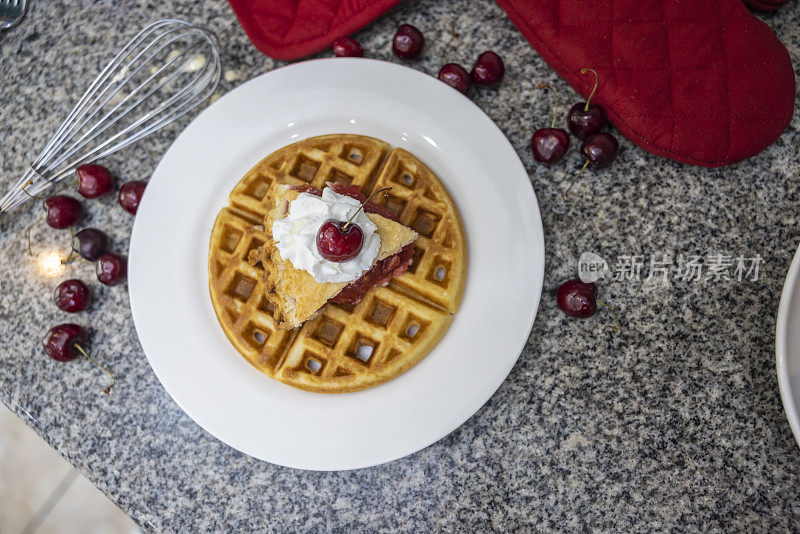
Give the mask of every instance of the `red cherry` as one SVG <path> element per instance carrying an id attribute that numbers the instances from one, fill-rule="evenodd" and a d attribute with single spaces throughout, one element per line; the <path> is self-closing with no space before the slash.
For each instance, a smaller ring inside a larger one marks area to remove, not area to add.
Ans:
<path id="1" fill-rule="evenodd" d="M 556 163 L 562 159 L 567 151 L 570 143 L 569 135 L 565 130 L 556 128 L 543 128 L 535 131 L 532 137 L 531 144 L 534 157 L 537 161 L 549 165 Z"/>
<path id="2" fill-rule="evenodd" d="M 55 360 L 65 362 L 73 359 L 80 355 L 80 353 L 75 346 L 85 345 L 88 338 L 88 334 L 84 328 L 75 324 L 68 323 L 56 326 L 50 329 L 43 340 L 43 348 L 46 354 Z"/>
<path id="3" fill-rule="evenodd" d="M 619 147 L 617 139 L 611 133 L 599 133 L 591 136 L 586 139 L 582 145 L 580 151 L 585 161 L 579 172 L 570 183 L 563 196 L 565 200 L 572 187 L 580 177 L 588 165 L 593 169 L 602 169 L 609 166 L 615 158 Z"/>
<path id="4" fill-rule="evenodd" d="M 536 130 L 532 136 L 531 145 L 534 157 L 538 161 L 545 164 L 550 165 L 560 161 L 568 150 L 570 142 L 568 133 L 564 129 L 555 128 L 555 124 L 558 110 L 558 98 L 554 89 L 548 83 L 539 83 L 536 88 L 543 88 L 548 89 L 553 93 L 555 102 L 551 127 Z"/>
<path id="5" fill-rule="evenodd" d="M 84 349 L 88 339 L 88 334 L 84 328 L 75 324 L 68 323 L 55 326 L 49 330 L 42 342 L 45 353 L 52 358 L 58 361 L 64 362 L 72 360 L 79 355 L 83 355 L 107 374 L 112 379 L 112 383 L 103 390 L 105 394 L 109 394 L 111 389 L 115 385 L 116 380 L 113 374 L 90 356 Z"/>
<path id="6" fill-rule="evenodd" d="M 100 255 L 106 252 L 108 245 L 108 236 L 103 232 L 94 228 L 86 228 L 76 233 L 72 241 L 72 250 L 77 253 L 86 260 L 94 261 L 98 259 Z"/>
<path id="7" fill-rule="evenodd" d="M 347 223 L 342 221 L 328 220 L 320 227 L 316 236 L 316 246 L 321 256 L 328 261 L 337 262 L 341 262 L 349 260 L 358 255 L 362 248 L 363 244 L 363 233 L 360 227 L 353 223 Z"/>
<path id="8" fill-rule="evenodd" d="M 401 59 L 413 59 L 419 56 L 424 45 L 424 38 L 420 30 L 413 26 L 408 24 L 403 24 L 398 29 L 394 37 L 392 48 L 394 54 Z"/>
<path id="9" fill-rule="evenodd" d="M 600 133 L 591 136 L 585 141 L 581 147 L 581 153 L 586 160 L 585 166 L 587 164 L 594 169 L 602 169 L 608 167 L 614 160 L 618 151 L 619 145 L 617 139 L 611 133 Z"/>
<path id="10" fill-rule="evenodd" d="M 83 214 L 83 208 L 81 203 L 77 200 L 71 197 L 64 195 L 55 195 L 44 200 L 44 207 L 46 211 L 46 220 L 48 225 L 56 229 L 64 229 L 70 227 L 80 219 Z"/>
<path id="11" fill-rule="evenodd" d="M 75 279 L 71 279 L 63 282 L 57 286 L 54 297 L 57 307 L 63 311 L 71 313 L 75 313 L 85 310 L 89 305 L 91 298 L 90 290 L 82 281 Z"/>
<path id="12" fill-rule="evenodd" d="M 106 194 L 112 191 L 114 183 L 111 173 L 108 169 L 102 166 L 94 164 L 86 164 L 78 167 L 76 171 L 78 178 L 78 192 L 86 198 L 95 198 Z"/>
<path id="13" fill-rule="evenodd" d="M 578 318 L 587 318 L 592 316 L 596 313 L 597 309 L 596 297 L 597 293 L 597 286 L 593 283 L 585 283 L 578 279 L 573 279 L 562 284 L 557 291 L 557 304 L 568 316 Z"/>
<path id="14" fill-rule="evenodd" d="M 470 74 L 472 81 L 477 84 L 487 86 L 492 86 L 498 84 L 502 79 L 504 75 L 504 64 L 499 55 L 492 51 L 486 51 L 479 55 L 477 60 Z"/>
<path id="15" fill-rule="evenodd" d="M 563 283 L 558 289 L 556 297 L 558 305 L 564 313 L 571 317 L 578 318 L 588 318 L 593 316 L 597 311 L 597 305 L 600 304 L 607 308 L 612 314 L 616 323 L 616 329 L 618 333 L 622 332 L 621 324 L 614 310 L 606 303 L 596 299 L 597 293 L 597 286 L 593 283 L 585 283 L 578 279 L 573 279 Z"/>
<path id="16" fill-rule="evenodd" d="M 573 105 L 568 114 L 567 119 L 569 129 L 575 136 L 582 140 L 600 132 L 602 128 L 607 122 L 607 116 L 603 107 L 595 104 L 590 104 L 592 98 L 598 87 L 599 79 L 595 70 L 587 68 L 582 68 L 581 73 L 591 72 L 595 78 L 595 83 L 593 88 L 586 101 Z"/>
<path id="17" fill-rule="evenodd" d="M 332 47 L 334 55 L 338 57 L 364 57 L 364 52 L 362 46 L 354 39 L 347 37 L 342 37 L 333 42 Z"/>
<path id="18" fill-rule="evenodd" d="M 469 91 L 471 84 L 469 75 L 465 69 L 459 65 L 454 63 L 448 63 L 441 68 L 438 75 L 438 79 L 458 90 L 466 95 Z"/>
<path id="19" fill-rule="evenodd" d="M 118 197 L 119 204 L 127 211 L 132 214 L 136 214 L 147 184 L 145 181 L 129 181 L 122 185 L 119 192 Z"/>
<path id="20" fill-rule="evenodd" d="M 127 258 L 113 253 L 107 253 L 100 256 L 96 263 L 96 273 L 99 281 L 108 286 L 113 286 L 122 283 L 126 280 L 127 272 Z"/>
<path id="21" fill-rule="evenodd" d="M 603 107 L 594 104 L 588 105 L 583 101 L 572 106 L 567 116 L 568 126 L 571 132 L 577 137 L 582 140 L 600 132 L 602 128 L 607 122 L 607 116 Z"/>

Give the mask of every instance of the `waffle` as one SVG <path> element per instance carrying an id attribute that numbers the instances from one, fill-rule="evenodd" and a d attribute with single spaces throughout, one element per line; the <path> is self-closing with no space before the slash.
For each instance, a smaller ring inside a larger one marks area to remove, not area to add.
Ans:
<path id="1" fill-rule="evenodd" d="M 220 211 L 212 231 L 209 253 L 209 285 L 213 305 L 223 331 L 242 357 L 263 373 L 293 387 L 313 392 L 336 393 L 355 391 L 378 385 L 409 369 L 429 352 L 448 328 L 462 296 L 466 272 L 466 244 L 458 213 L 447 191 L 435 175 L 408 152 L 397 148 L 388 155 L 389 145 L 374 138 L 345 134 L 314 137 L 278 150 L 257 164 L 232 190 L 228 206 Z M 276 184 L 308 184 L 322 190 L 328 181 L 360 186 L 365 195 L 381 187 L 392 186 L 391 197 L 378 201 L 399 214 L 402 223 L 421 234 L 415 243 L 415 260 L 408 272 L 392 280 L 387 287 L 372 288 L 355 307 L 330 303 L 315 317 L 294 330 L 280 330 L 274 308 L 267 297 L 271 283 L 261 266 L 247 259 L 261 257 L 263 246 L 271 237 L 264 224 L 280 191 Z"/>

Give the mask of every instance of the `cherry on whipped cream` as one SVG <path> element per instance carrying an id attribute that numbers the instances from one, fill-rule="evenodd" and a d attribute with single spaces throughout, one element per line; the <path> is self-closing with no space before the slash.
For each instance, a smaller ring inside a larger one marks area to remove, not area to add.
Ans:
<path id="1" fill-rule="evenodd" d="M 325 259 L 332 262 L 341 262 L 349 260 L 357 256 L 362 248 L 364 239 L 362 229 L 357 225 L 350 222 L 329 220 L 322 224 L 316 236 L 316 246 L 321 256 Z"/>

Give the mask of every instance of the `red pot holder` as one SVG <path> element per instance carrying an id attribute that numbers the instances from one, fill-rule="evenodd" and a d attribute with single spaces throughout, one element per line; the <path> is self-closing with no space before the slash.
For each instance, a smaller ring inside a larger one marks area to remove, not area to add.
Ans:
<path id="1" fill-rule="evenodd" d="M 248 36 L 258 49 L 274 59 L 283 60 L 295 59 L 318 52 L 330 46 L 332 42 L 340 37 L 355 33 L 401 0 L 228 0 Z"/>

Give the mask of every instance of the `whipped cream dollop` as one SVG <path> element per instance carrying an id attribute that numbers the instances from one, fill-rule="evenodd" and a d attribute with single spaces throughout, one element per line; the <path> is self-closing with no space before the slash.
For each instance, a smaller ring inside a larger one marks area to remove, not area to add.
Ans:
<path id="1" fill-rule="evenodd" d="M 272 229 L 273 236 L 282 259 L 290 262 L 294 268 L 304 270 L 313 276 L 316 281 L 322 283 L 352 282 L 357 279 L 370 268 L 378 254 L 381 242 L 376 226 L 361 209 L 350 224 L 356 224 L 361 228 L 363 235 L 363 245 L 358 255 L 351 259 L 343 262 L 331 262 L 321 256 L 316 245 L 316 236 L 322 224 L 329 220 L 346 221 L 359 210 L 361 203 L 351 197 L 336 193 L 327 186 L 320 197 L 307 193 L 301 193 L 289 206 L 289 213 L 285 218 L 274 221 Z"/>

